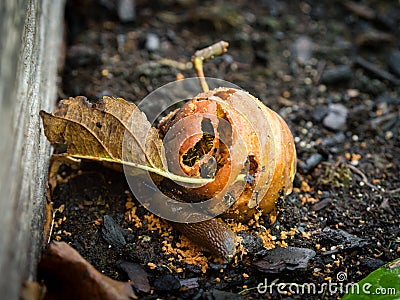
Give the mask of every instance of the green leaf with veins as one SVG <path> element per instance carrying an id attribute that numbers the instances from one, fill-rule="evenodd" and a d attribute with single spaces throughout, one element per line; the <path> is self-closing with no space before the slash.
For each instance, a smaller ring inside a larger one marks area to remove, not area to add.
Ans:
<path id="1" fill-rule="evenodd" d="M 389 300 L 400 299 L 400 258 L 386 264 L 373 272 L 372 272 L 367 276 L 363 279 L 357 283 L 358 289 L 355 285 L 353 288 L 348 285 L 349 287 L 347 294 L 342 297 L 342 300 L 376 299 L 379 300 Z M 347 285 L 343 282 L 344 286 Z"/>

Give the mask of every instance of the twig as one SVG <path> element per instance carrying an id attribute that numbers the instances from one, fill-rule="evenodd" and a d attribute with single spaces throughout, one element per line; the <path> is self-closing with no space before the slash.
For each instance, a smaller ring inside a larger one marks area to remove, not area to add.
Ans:
<path id="1" fill-rule="evenodd" d="M 190 69 L 192 67 L 190 63 L 191 62 L 185 63 L 184 63 L 170 59 L 164 58 L 160 58 L 159 61 L 160 64 L 165 66 L 169 66 L 178 70 L 183 71 Z"/>
<path id="2" fill-rule="evenodd" d="M 400 188 L 398 188 L 391 190 L 387 191 L 387 193 L 392 194 L 399 193 L 400 192 Z"/>
<path id="3" fill-rule="evenodd" d="M 71 155 L 72 157 L 80 159 L 87 159 L 93 161 L 106 162 L 124 165 L 125 166 L 136 168 L 141 170 L 150 172 L 170 179 L 176 181 L 184 183 L 205 184 L 213 181 L 215 179 L 211 179 L 192 177 L 185 177 L 174 174 L 164 170 L 146 165 L 142 165 L 137 163 L 126 161 L 119 159 L 103 157 L 98 157 L 79 155 Z"/>
<path id="4" fill-rule="evenodd" d="M 380 69 L 374 64 L 370 62 L 359 56 L 355 58 L 355 63 L 356 63 L 360 66 L 368 71 L 373 73 L 377 76 L 383 79 L 387 80 L 396 85 L 400 85 L 400 80 L 388 72 L 384 70 Z"/>
<path id="5" fill-rule="evenodd" d="M 320 82 L 321 77 L 324 70 L 326 66 L 326 62 L 324 61 L 319 61 L 317 65 L 317 74 L 314 80 L 315 84 L 319 84 Z"/>
<path id="6" fill-rule="evenodd" d="M 378 190 L 376 186 L 375 186 L 370 183 L 369 183 L 368 179 L 364 173 L 356 167 L 350 164 L 346 164 L 348 168 L 352 170 L 352 171 L 356 173 L 360 176 L 361 176 L 362 180 L 366 185 L 372 189 Z"/>
<path id="7" fill-rule="evenodd" d="M 238 295 L 243 295 L 248 292 L 249 292 L 258 288 L 259 287 L 249 287 L 251 288 L 246 288 L 238 292 Z M 262 288 L 264 288 L 267 286 L 262 286 Z"/>
<path id="8" fill-rule="evenodd" d="M 340 1 L 340 3 L 353 13 L 359 16 L 368 20 L 373 20 L 377 18 L 376 13 L 373 9 L 369 7 L 358 3 L 353 1 Z"/>
<path id="9" fill-rule="evenodd" d="M 227 52 L 227 49 L 229 45 L 230 44 L 224 41 L 220 41 L 220 42 L 214 44 L 206 48 L 196 51 L 194 55 L 192 57 L 192 63 L 197 75 L 197 77 L 199 77 L 202 88 L 204 92 L 209 91 L 209 88 L 204 76 L 203 67 L 203 61 L 206 59 L 213 58 L 214 56 L 218 56 L 222 55 Z"/>

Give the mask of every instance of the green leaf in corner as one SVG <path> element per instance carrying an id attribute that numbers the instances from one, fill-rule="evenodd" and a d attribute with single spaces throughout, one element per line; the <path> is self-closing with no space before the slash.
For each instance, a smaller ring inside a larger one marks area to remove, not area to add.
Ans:
<path id="1" fill-rule="evenodd" d="M 363 279 L 357 283 L 358 288 L 348 286 L 348 293 L 343 296 L 341 300 L 359 300 L 366 299 L 389 300 L 396 300 L 400 299 L 400 258 L 387 264 L 372 272 L 367 276 Z"/>

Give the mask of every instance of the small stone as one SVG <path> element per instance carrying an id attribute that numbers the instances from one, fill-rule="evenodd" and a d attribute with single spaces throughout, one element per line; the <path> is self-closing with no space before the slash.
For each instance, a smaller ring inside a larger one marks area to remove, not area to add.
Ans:
<path id="1" fill-rule="evenodd" d="M 351 68 L 347 65 L 339 65 L 341 66 L 336 66 L 325 70 L 322 74 L 321 79 L 321 83 L 328 84 L 334 84 L 336 83 L 349 81 L 352 77 L 353 73 Z"/>
<path id="2" fill-rule="evenodd" d="M 317 165 L 323 161 L 323 157 L 320 153 L 316 153 L 312 155 L 306 160 L 305 166 L 304 164 L 303 169 L 303 170 L 305 173 L 309 173 L 313 171 L 317 166 Z"/>
<path id="3" fill-rule="evenodd" d="M 348 111 L 348 110 L 344 105 L 340 104 L 330 104 L 328 108 L 329 109 L 329 113 L 327 115 L 323 120 L 323 125 L 328 128 L 335 131 L 342 130 L 345 128 L 347 119 Z"/>
<path id="4" fill-rule="evenodd" d="M 241 233 L 237 234 L 242 238 L 242 244 L 248 253 L 256 253 L 263 249 L 262 242 L 262 241 L 259 237 L 255 235 L 251 235 L 246 233 Z"/>
<path id="5" fill-rule="evenodd" d="M 392 131 L 388 131 L 386 132 L 385 133 L 385 139 L 388 140 L 392 139 L 394 135 Z"/>
<path id="6" fill-rule="evenodd" d="M 136 17 L 135 6 L 135 1 L 133 0 L 118 0 L 117 3 L 117 12 L 119 19 L 123 22 L 130 22 L 134 21 Z"/>
<path id="7" fill-rule="evenodd" d="M 121 248 L 125 246 L 126 245 L 126 241 L 124 237 L 123 230 L 114 220 L 111 216 L 107 215 L 106 214 L 103 218 L 103 226 L 102 231 L 104 239 L 111 245 L 116 248 Z"/>
<path id="8" fill-rule="evenodd" d="M 327 90 L 327 86 L 323 84 L 322 84 L 318 86 L 318 91 L 321 93 L 325 93 Z"/>
<path id="9" fill-rule="evenodd" d="M 148 33 L 146 37 L 145 48 L 149 51 L 155 51 L 159 49 L 160 45 L 160 40 L 158 36 L 154 33 Z"/>
<path id="10" fill-rule="evenodd" d="M 280 41 L 284 39 L 285 37 L 285 33 L 282 31 L 276 31 L 273 36 L 274 36 L 274 38 Z"/>
<path id="11" fill-rule="evenodd" d="M 369 242 L 357 236 L 351 234 L 343 230 L 339 229 L 333 229 L 329 227 L 325 227 L 321 233 L 321 237 L 326 240 L 331 244 L 337 245 L 340 249 L 344 250 L 348 249 L 361 248 L 369 244 Z"/>
<path id="12" fill-rule="evenodd" d="M 198 278 L 196 277 L 192 278 L 190 278 L 182 279 L 180 281 L 180 285 L 186 287 L 188 289 L 198 288 L 199 287 Z"/>
<path id="13" fill-rule="evenodd" d="M 298 63 L 305 65 L 307 62 L 311 57 L 312 53 L 312 41 L 310 37 L 306 36 L 300 36 L 294 43 L 293 48 L 295 56 L 295 57 Z"/>
<path id="14" fill-rule="evenodd" d="M 209 264 L 210 269 L 215 270 L 222 272 L 223 269 L 224 271 L 227 267 L 227 264 L 215 262 L 209 261 L 208 266 Z"/>
<path id="15" fill-rule="evenodd" d="M 311 85 L 312 83 L 312 79 L 308 77 L 307 76 L 304 80 L 304 83 L 307 85 Z"/>
<path id="16" fill-rule="evenodd" d="M 312 113 L 312 117 L 315 121 L 320 122 L 322 121 L 324 117 L 328 114 L 329 110 L 327 106 L 317 105 L 314 109 Z"/>
<path id="17" fill-rule="evenodd" d="M 339 133 L 333 135 L 322 140 L 321 142 L 321 146 L 325 147 L 329 147 L 336 146 L 343 143 L 345 141 L 346 137 L 344 133 L 343 132 L 339 132 Z"/>
<path id="18" fill-rule="evenodd" d="M 349 89 L 346 91 L 346 95 L 350 98 L 353 98 L 358 97 L 360 93 L 359 90 L 355 89 Z"/>
<path id="19" fill-rule="evenodd" d="M 361 266 L 365 267 L 366 268 L 371 271 L 374 270 L 378 269 L 380 267 L 385 264 L 384 261 L 383 261 L 379 259 L 369 258 L 365 258 L 360 261 Z"/>

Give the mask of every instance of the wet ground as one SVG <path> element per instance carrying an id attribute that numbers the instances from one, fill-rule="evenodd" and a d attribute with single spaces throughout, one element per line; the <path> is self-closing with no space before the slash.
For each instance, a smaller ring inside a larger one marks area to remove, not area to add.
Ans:
<path id="1" fill-rule="evenodd" d="M 123 175 L 91 163 L 83 164 L 79 171 L 62 166 L 58 183 L 51 196 L 55 208 L 65 205 L 64 212 L 56 214 L 56 220 L 66 218 L 54 229 L 53 238 L 69 242 L 86 259 L 104 274 L 119 280 L 128 280 L 128 275 L 119 267 L 121 260 L 140 263 L 147 273 L 152 292 L 137 292 L 141 298 L 196 299 L 227 299 L 235 294 L 249 299 L 289 297 L 274 290 L 271 296 L 257 292 L 257 284 L 271 281 L 321 284 L 330 280 L 338 282 L 337 274 L 344 271 L 348 282 L 356 282 L 381 265 L 400 256 L 400 146 L 400 43 L 399 39 L 400 9 L 396 1 L 361 1 L 357 4 L 344 1 L 237 1 L 199 2 L 192 0 L 166 1 L 150 4 L 145 1 L 136 1 L 135 20 L 122 23 L 123 16 L 111 1 L 69 1 L 66 16 L 67 23 L 65 61 L 60 79 L 59 98 L 83 95 L 94 101 L 104 95 L 118 96 L 137 103 L 153 90 L 180 77 L 192 77 L 195 73 L 188 62 L 196 50 L 222 40 L 230 42 L 229 53 L 205 63 L 205 75 L 231 81 L 256 96 L 285 119 L 294 135 L 298 156 L 298 167 L 294 192 L 279 203 L 280 214 L 269 230 L 282 245 L 303 248 L 290 262 L 274 261 L 266 251 L 250 255 L 235 263 L 223 267 L 210 261 L 206 274 L 198 267 L 176 259 L 173 270 L 163 248 L 162 230 L 149 230 L 150 219 L 143 220 L 144 226 L 137 228 L 127 221 L 125 213 L 135 202 Z M 109 215 L 128 232 L 126 239 L 131 247 L 120 249 L 107 239 L 102 223 L 103 215 Z M 337 298 L 341 294 L 325 292 L 319 295 L 291 295 L 295 298 Z M 303 268 L 298 266 L 302 259 L 309 248 L 316 253 Z M 183 280 L 194 278 L 196 283 L 189 288 L 181 288 Z M 141 218 L 148 213 L 140 206 L 135 214 Z M 179 234 L 171 230 L 170 234 L 179 241 Z M 293 236 L 281 235 L 293 229 Z"/>

